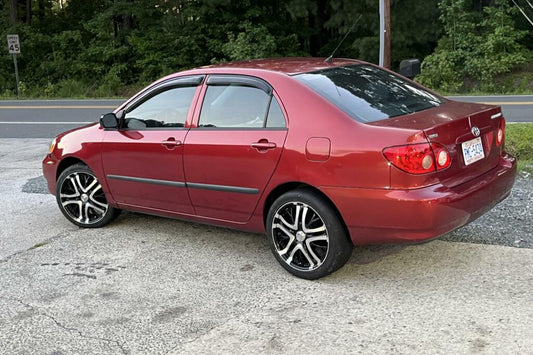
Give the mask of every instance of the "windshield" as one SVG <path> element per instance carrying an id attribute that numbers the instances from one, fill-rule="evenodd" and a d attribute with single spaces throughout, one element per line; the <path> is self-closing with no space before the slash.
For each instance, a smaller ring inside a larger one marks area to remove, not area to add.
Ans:
<path id="1" fill-rule="evenodd" d="M 370 65 L 354 65 L 352 66 L 340 67 L 302 74 L 295 75 L 294 77 L 334 104 L 353 118 L 361 122 L 372 122 L 428 109 L 442 104 L 444 100 L 420 87 L 398 76 Z"/>

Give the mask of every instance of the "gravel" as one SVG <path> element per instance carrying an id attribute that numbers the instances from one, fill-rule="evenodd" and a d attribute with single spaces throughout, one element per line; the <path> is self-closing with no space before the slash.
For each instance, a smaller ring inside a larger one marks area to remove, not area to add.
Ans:
<path id="1" fill-rule="evenodd" d="M 459 229 L 445 235 L 440 238 L 442 240 L 456 242 L 463 242 L 481 244 L 499 245 L 523 248 L 533 248 L 533 180 L 529 173 L 521 172 L 517 178 L 514 187 L 510 196 L 486 214 L 469 224 Z M 26 193 L 48 194 L 45 180 L 43 176 L 39 176 L 28 180 L 21 190 Z"/>
<path id="2" fill-rule="evenodd" d="M 463 227 L 440 238 L 445 241 L 466 242 L 480 244 L 502 245 L 523 248 L 533 248 L 533 178 L 526 172 L 521 172 L 518 176 L 510 196 L 490 211 L 478 219 Z"/>
<path id="3" fill-rule="evenodd" d="M 41 176 L 34 178 L 29 179 L 23 186 L 22 188 L 22 192 L 26 193 L 45 194 L 49 194 L 48 190 L 47 185 L 45 178 L 41 174 Z"/>

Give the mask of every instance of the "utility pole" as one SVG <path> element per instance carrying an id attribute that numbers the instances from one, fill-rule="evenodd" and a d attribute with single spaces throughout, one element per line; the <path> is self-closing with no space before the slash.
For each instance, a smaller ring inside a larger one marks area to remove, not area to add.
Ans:
<path id="1" fill-rule="evenodd" d="M 380 24 L 380 44 L 379 65 L 386 68 L 390 69 L 391 65 L 390 34 L 391 33 L 390 26 L 390 0 L 379 0 Z"/>

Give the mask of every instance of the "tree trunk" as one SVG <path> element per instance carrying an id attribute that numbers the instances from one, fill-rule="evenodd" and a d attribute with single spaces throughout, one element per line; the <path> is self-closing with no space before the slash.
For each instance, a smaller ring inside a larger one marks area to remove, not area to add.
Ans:
<path id="1" fill-rule="evenodd" d="M 10 21 L 11 24 L 14 24 L 18 22 L 18 1 L 16 0 L 9 0 Z"/>
<path id="2" fill-rule="evenodd" d="M 36 15 L 39 20 L 43 20 L 45 16 L 45 0 L 37 0 L 37 8 Z"/>
<path id="3" fill-rule="evenodd" d="M 26 0 L 26 22 L 29 26 L 31 24 L 32 18 L 32 0 Z"/>
<path id="4" fill-rule="evenodd" d="M 133 19 L 133 15 L 125 15 L 124 14 L 123 19 L 124 30 L 126 33 L 131 31 L 132 30 L 134 26 Z"/>

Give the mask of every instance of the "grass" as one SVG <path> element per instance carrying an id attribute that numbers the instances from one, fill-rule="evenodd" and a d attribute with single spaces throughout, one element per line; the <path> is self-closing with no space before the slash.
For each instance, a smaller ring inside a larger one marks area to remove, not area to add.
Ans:
<path id="1" fill-rule="evenodd" d="M 506 151 L 517 158 L 518 162 L 518 167 L 520 171 L 525 171 L 533 175 L 533 124 L 529 123 L 518 123 L 514 124 L 507 124 L 506 129 L 506 134 L 505 147 Z"/>
<path id="2" fill-rule="evenodd" d="M 42 243 L 38 243 L 28 249 L 29 250 L 31 250 L 39 248 L 48 244 L 44 242 Z"/>

